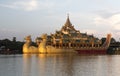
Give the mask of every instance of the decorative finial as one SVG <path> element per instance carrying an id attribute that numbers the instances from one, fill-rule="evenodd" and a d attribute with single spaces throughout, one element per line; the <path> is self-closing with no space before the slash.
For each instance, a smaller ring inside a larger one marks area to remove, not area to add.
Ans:
<path id="1" fill-rule="evenodd" d="M 67 13 L 67 17 L 69 18 L 69 13 Z"/>
<path id="2" fill-rule="evenodd" d="M 29 35 L 24 38 L 26 40 L 31 40 L 31 35 Z"/>

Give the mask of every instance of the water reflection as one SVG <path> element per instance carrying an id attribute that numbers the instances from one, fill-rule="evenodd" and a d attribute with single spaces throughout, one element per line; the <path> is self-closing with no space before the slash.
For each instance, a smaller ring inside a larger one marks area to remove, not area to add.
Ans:
<path id="1" fill-rule="evenodd" d="M 23 57 L 23 65 L 24 63 L 23 68 L 23 76 L 30 76 L 31 74 L 31 55 L 29 54 L 30 55 L 24 54 Z"/>
<path id="2" fill-rule="evenodd" d="M 119 69 L 120 65 L 120 56 L 118 55 L 112 55 L 114 56 L 109 56 L 105 59 L 107 59 L 107 64 L 106 62 L 107 69 L 106 69 L 108 73 L 107 72 L 108 76 L 119 76 L 120 74 L 120 67 Z"/>
<path id="3" fill-rule="evenodd" d="M 39 59 L 39 66 L 38 64 L 39 68 L 39 72 L 40 70 L 39 74 L 43 76 L 48 76 L 46 75 L 53 76 L 73 76 L 73 74 L 71 73 L 73 73 L 72 69 L 73 71 L 72 66 L 72 59 L 73 61 L 72 56 L 66 55 L 68 56 L 64 55 L 53 55 L 55 54 L 51 55 L 50 54 L 46 55 L 41 54 L 37 56 L 39 57 L 38 61 Z"/>
<path id="4" fill-rule="evenodd" d="M 29 55 L 26 54 L 22 55 L 13 55 L 15 56 L 9 55 L 5 56 L 0 56 L 0 76 L 119 76 L 120 74 L 120 56 L 118 55 L 113 55 L 93 56 L 88 56 L 70 55 L 52 54 L 38 54 L 40 55 L 32 54 L 34 55 L 27 54 Z"/>
<path id="5" fill-rule="evenodd" d="M 52 76 L 73 76 L 73 70 L 74 72 L 73 65 L 73 55 L 59 55 L 61 54 L 57 55 L 53 54 L 54 55 L 50 54 L 40 54 L 38 55 L 23 55 L 23 64 L 24 64 L 23 68 L 24 76 L 32 76 L 33 72 L 34 73 L 38 75 L 45 76 L 49 76 L 47 75 Z M 35 70 L 32 70 L 33 69 Z"/>

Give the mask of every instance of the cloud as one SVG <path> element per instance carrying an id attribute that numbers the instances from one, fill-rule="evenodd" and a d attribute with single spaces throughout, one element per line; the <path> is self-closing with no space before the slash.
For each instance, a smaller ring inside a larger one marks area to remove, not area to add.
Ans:
<path id="1" fill-rule="evenodd" d="M 24 1 L 19 2 L 15 2 L 14 5 L 17 7 L 25 10 L 28 11 L 36 10 L 38 6 L 38 4 L 36 0 L 32 0 L 30 1 L 26 2 L 28 1 L 24 2 Z"/>
<path id="2" fill-rule="evenodd" d="M 97 16 L 95 19 L 95 24 L 98 26 L 106 26 L 110 27 L 114 30 L 120 30 L 120 13 L 116 13 L 118 14 L 115 14 L 107 18 L 101 17 L 103 16 Z"/>
<path id="3" fill-rule="evenodd" d="M 112 33 L 112 36 L 115 37 L 116 39 L 119 39 L 119 36 L 120 36 L 120 13 L 114 13 L 114 14 L 109 15 L 109 17 L 103 17 L 102 15 L 98 15 L 94 18 L 94 22 L 96 26 L 98 26 L 98 27 L 103 27 L 103 29 L 101 29 L 101 31 L 103 34 L 104 32 L 109 32 L 109 33 Z M 106 28 L 105 30 L 104 28 Z M 104 29 L 104 30 L 103 29 Z"/>
<path id="4" fill-rule="evenodd" d="M 1 7 L 5 7 L 13 9 L 21 10 L 28 11 L 41 10 L 47 9 L 47 10 L 54 7 L 55 5 L 55 3 L 54 2 L 46 1 L 32 0 L 22 0 L 14 2 L 8 4 L 4 3 L 6 4 L 0 4 Z"/>
<path id="5" fill-rule="evenodd" d="M 30 1 L 26 0 L 22 0 L 24 1 L 20 1 L 14 2 L 10 4 L 0 4 L 0 6 L 14 9 L 21 9 L 27 11 L 32 11 L 37 9 L 38 7 L 38 1 L 36 0 L 28 0 Z"/>

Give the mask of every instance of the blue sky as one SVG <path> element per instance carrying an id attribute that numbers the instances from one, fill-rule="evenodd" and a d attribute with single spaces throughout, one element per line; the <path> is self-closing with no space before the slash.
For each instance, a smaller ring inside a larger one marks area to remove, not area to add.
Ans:
<path id="1" fill-rule="evenodd" d="M 61 29 L 61 28 L 64 24 L 66 20 L 67 14 L 68 12 L 72 24 L 73 24 L 76 29 L 83 33 L 86 32 L 89 34 L 95 34 L 93 35 L 100 38 L 106 36 L 106 34 L 111 33 L 113 38 L 114 37 L 117 40 L 119 40 L 120 36 L 120 0 L 0 0 L 0 39 L 2 39 L 7 38 L 12 39 L 12 37 L 17 37 L 17 40 L 23 41 L 24 37 L 28 35 L 31 35 L 33 39 L 34 39 L 39 36 L 41 36 L 42 33 L 46 33 L 49 34 L 53 33 L 57 30 Z"/>

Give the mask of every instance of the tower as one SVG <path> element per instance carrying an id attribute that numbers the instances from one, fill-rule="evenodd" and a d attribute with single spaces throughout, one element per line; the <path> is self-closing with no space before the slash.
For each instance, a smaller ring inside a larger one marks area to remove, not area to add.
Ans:
<path id="1" fill-rule="evenodd" d="M 63 25 L 61 29 L 62 33 L 67 34 L 71 33 L 75 33 L 76 31 L 74 27 L 70 21 L 69 17 L 69 13 L 67 16 L 67 18 L 65 24 Z"/>

